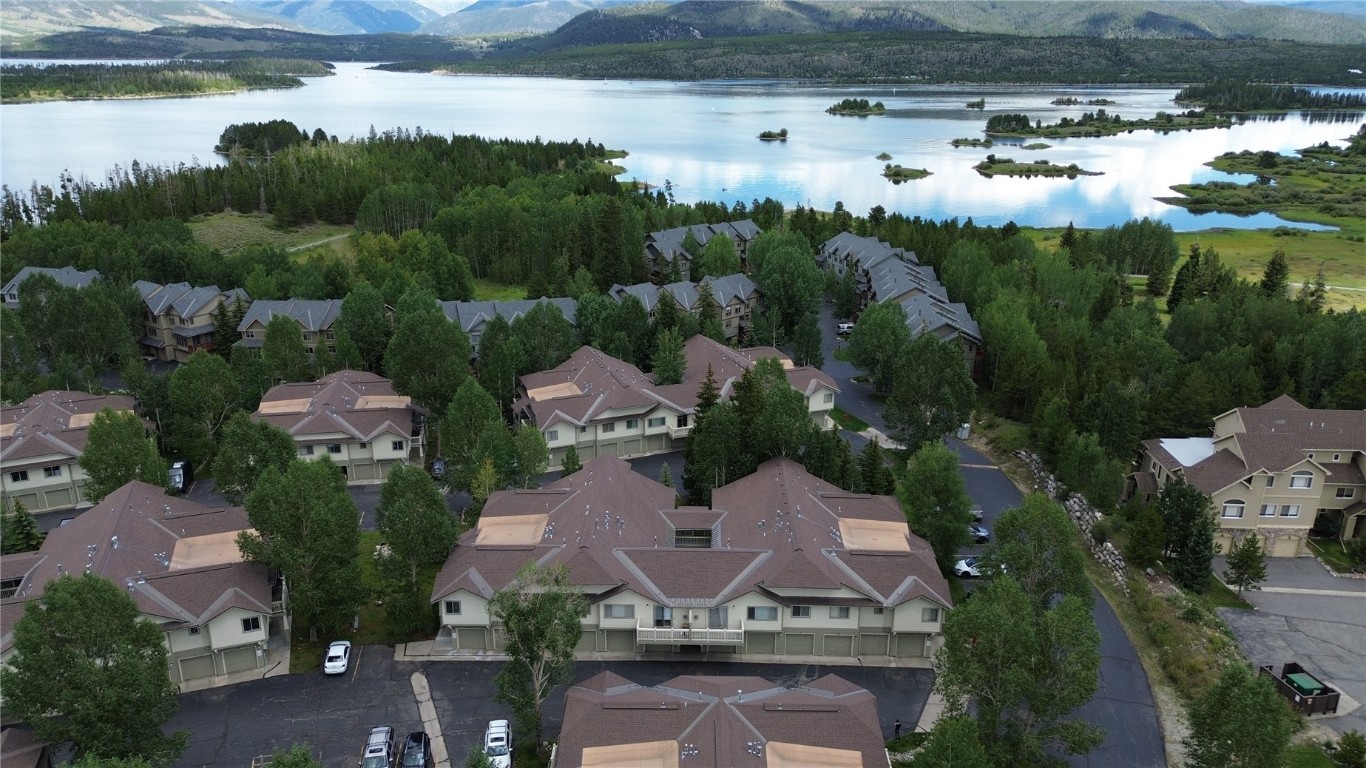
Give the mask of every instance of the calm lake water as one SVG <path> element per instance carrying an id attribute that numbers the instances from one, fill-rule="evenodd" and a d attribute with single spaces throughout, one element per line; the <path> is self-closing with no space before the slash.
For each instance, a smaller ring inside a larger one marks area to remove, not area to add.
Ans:
<path id="1" fill-rule="evenodd" d="M 979 224 L 1077 225 L 1098 228 L 1142 216 L 1160 218 L 1179 230 L 1270 227 L 1285 223 L 1273 216 L 1196 215 L 1154 200 L 1174 184 L 1231 178 L 1202 165 L 1223 152 L 1247 149 L 1285 152 L 1324 141 L 1340 145 L 1361 121 L 1313 122 L 1299 115 L 1221 129 L 1161 134 L 1143 131 L 1105 138 L 1048 140 L 1052 148 L 1033 151 L 999 143 L 991 149 L 950 147 L 952 138 L 979 136 L 988 115 L 1018 111 L 1048 123 L 1096 108 L 1051 106 L 1058 96 L 1112 99 L 1107 111 L 1126 117 L 1149 117 L 1160 110 L 1174 111 L 1175 88 L 1102 88 L 1006 86 L 818 87 L 772 82 L 634 82 L 450 76 L 377 72 L 362 64 L 339 64 L 335 77 L 308 79 L 304 88 L 191 98 L 63 102 L 0 106 L 0 183 L 23 190 L 35 181 L 53 186 L 64 168 L 79 177 L 101 179 L 113 166 L 221 163 L 211 148 L 229 123 L 281 118 L 345 138 L 395 128 L 496 137 L 592 140 L 629 151 L 626 177 L 661 185 L 668 181 L 678 201 L 774 199 L 829 210 L 840 200 L 852 212 L 865 213 L 874 206 L 928 218 L 971 217 Z M 983 178 L 970 168 L 989 154 L 1079 166 L 1105 175 L 1072 179 Z M 846 97 L 883 101 L 890 110 L 884 117 L 838 117 L 824 114 L 825 107 Z M 894 185 L 881 177 L 880 152 L 892 154 L 894 163 L 932 171 L 926 179 Z M 758 132 L 784 128 L 791 134 L 787 142 L 759 142 Z M 986 98 L 986 110 L 967 110 L 965 101 Z"/>

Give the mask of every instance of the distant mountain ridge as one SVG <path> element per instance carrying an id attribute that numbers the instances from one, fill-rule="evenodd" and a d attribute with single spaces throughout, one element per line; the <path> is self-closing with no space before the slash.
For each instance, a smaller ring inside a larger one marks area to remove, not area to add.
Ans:
<path id="1" fill-rule="evenodd" d="M 1111 0 L 1104 2 L 1062 2 L 1042 0 L 938 0 L 905 2 L 846 0 L 685 0 L 676 4 L 660 3 L 594 10 L 575 18 L 556 31 L 514 47 L 543 52 L 583 46 L 773 35 L 857 31 L 949 31 L 1041 37 L 1093 37 L 1115 39 L 1230 39 L 1259 38 L 1345 44 L 1366 43 L 1366 19 L 1280 5 L 1223 0 Z"/>
<path id="2" fill-rule="evenodd" d="M 414 0 L 236 0 L 234 4 L 294 21 L 309 31 L 326 34 L 415 33 L 426 23 L 439 19 L 441 15 Z"/>
<path id="3" fill-rule="evenodd" d="M 636 2 L 640 0 L 478 0 L 465 8 L 426 24 L 421 28 L 420 33 L 447 36 L 500 35 L 521 35 L 551 32 L 582 13 L 603 7 Z"/>

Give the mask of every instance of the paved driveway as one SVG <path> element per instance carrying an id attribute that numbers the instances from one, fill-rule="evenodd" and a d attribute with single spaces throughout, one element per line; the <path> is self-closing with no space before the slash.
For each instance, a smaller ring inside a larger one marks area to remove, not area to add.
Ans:
<path id="1" fill-rule="evenodd" d="M 1345 694 L 1340 710 L 1354 710 L 1336 717 L 1314 719 L 1318 723 L 1341 734 L 1351 730 L 1366 732 L 1366 709 L 1352 706 L 1366 703 L 1366 580 L 1333 577 L 1313 558 L 1267 558 L 1268 577 L 1261 590 L 1243 593 L 1243 598 L 1255 607 L 1255 611 L 1222 608 L 1218 612 L 1234 632 L 1243 655 L 1254 665 L 1271 665 L 1278 674 L 1283 663 L 1295 661 Z M 1214 572 L 1222 573 L 1225 559 L 1216 557 Z"/>

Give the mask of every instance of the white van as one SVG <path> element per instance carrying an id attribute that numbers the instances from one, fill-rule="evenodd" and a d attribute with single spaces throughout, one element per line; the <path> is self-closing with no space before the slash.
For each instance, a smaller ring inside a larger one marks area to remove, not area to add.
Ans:
<path id="1" fill-rule="evenodd" d="M 484 743 L 485 751 L 491 765 L 495 768 L 511 768 L 512 762 L 512 737 L 509 720 L 494 720 L 489 723 L 486 731 Z"/>

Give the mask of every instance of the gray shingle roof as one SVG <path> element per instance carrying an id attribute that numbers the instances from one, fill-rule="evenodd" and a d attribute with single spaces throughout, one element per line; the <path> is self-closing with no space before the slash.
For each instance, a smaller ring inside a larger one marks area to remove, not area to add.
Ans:
<path id="1" fill-rule="evenodd" d="M 250 301 L 249 295 L 242 289 L 221 290 L 215 285 L 200 287 L 194 287 L 185 282 L 162 285 L 147 281 L 136 281 L 134 286 L 139 292 L 151 314 L 160 315 L 171 313 L 182 319 L 188 319 L 201 312 L 211 302 L 219 296 L 230 302 L 240 297 L 245 301 Z"/>
<path id="2" fill-rule="evenodd" d="M 574 299 L 564 297 L 550 298 L 543 297 L 538 299 L 532 299 L 497 301 L 471 301 L 467 302 L 453 301 L 440 302 L 442 311 L 450 322 L 456 323 L 467 334 L 478 332 L 482 326 L 497 316 L 501 316 L 510 323 L 524 315 L 539 303 L 549 303 L 559 308 L 564 316 L 571 324 L 575 324 L 576 303 Z"/>
<path id="3" fill-rule="evenodd" d="M 744 243 L 751 241 L 763 232 L 752 220 L 744 220 L 711 224 L 699 224 L 672 228 L 650 233 L 646 236 L 645 247 L 647 261 L 662 260 L 667 263 L 681 257 L 686 261 L 692 260 L 683 247 L 687 232 L 691 230 L 699 245 L 704 246 L 714 235 L 723 233 Z"/>
<path id="4" fill-rule="evenodd" d="M 277 315 L 288 316 L 298 322 L 304 331 L 317 332 L 331 328 L 340 313 L 342 299 L 315 300 L 289 299 L 287 300 L 258 300 L 253 302 L 237 328 L 239 332 L 244 331 L 256 322 L 265 327 Z"/>
<path id="5" fill-rule="evenodd" d="M 101 274 L 95 270 L 81 271 L 71 267 L 54 268 L 25 266 L 2 288 L 3 299 L 7 306 L 17 307 L 17 302 L 11 302 L 10 297 L 19 294 L 19 288 L 25 280 L 34 275 L 41 274 L 52 278 L 59 284 L 69 288 L 81 289 L 101 278 Z"/>

